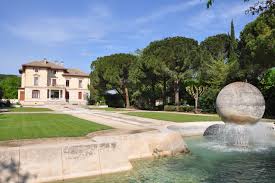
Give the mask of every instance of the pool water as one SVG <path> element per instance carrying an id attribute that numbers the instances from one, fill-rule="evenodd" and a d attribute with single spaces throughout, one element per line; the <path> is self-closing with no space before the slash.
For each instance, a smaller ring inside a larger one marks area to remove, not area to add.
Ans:
<path id="1" fill-rule="evenodd" d="M 66 183 L 146 183 L 226 183 L 257 183 L 268 183 L 275 182 L 275 146 L 271 145 L 263 148 L 245 149 L 231 149 L 226 147 L 216 146 L 202 137 L 194 137 L 186 139 L 186 141 L 191 151 L 191 153 L 187 155 L 182 155 L 171 157 L 140 160 L 132 162 L 134 168 L 131 171 L 119 173 L 86 178 L 62 181 Z"/>

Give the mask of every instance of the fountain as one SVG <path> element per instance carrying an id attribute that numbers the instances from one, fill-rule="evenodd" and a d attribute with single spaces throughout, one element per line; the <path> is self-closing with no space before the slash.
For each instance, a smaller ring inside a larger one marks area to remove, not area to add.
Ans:
<path id="1" fill-rule="evenodd" d="M 265 108 L 265 104 L 263 96 L 257 88 L 250 84 L 241 82 L 237 82 L 228 85 L 220 92 L 217 98 L 217 112 L 225 123 L 219 122 L 213 122 L 211 127 L 208 122 L 196 123 L 186 123 L 175 125 L 171 125 L 167 127 L 170 130 L 176 131 L 180 133 L 184 136 L 200 135 L 204 132 L 205 138 L 200 136 L 188 137 L 184 138 L 191 152 L 189 155 L 181 155 L 163 158 L 159 158 L 133 161 L 132 164 L 134 168 L 131 171 L 88 178 L 79 180 L 65 181 L 65 183 L 78 183 L 82 182 L 93 183 L 114 182 L 126 183 L 130 182 L 135 183 L 142 182 L 146 183 L 157 182 L 173 182 L 177 183 L 188 182 L 240 182 L 244 183 L 257 182 L 265 183 L 274 182 L 275 176 L 275 150 L 274 131 L 271 123 L 267 124 L 260 121 L 263 115 Z M 63 180 L 58 183 L 64 183 Z"/>
<path id="2" fill-rule="evenodd" d="M 225 125 L 218 124 L 211 126 L 205 131 L 204 136 L 212 138 L 211 139 L 229 146 L 235 146 L 247 148 L 247 147 L 256 145 L 267 141 L 269 134 L 270 129 L 264 126 L 257 124 L 262 117 L 264 113 L 265 109 L 265 103 L 264 98 L 259 90 L 254 86 L 248 83 L 242 82 L 234 82 L 224 87 L 220 92 L 216 100 L 216 104 L 217 112 L 225 123 Z"/>

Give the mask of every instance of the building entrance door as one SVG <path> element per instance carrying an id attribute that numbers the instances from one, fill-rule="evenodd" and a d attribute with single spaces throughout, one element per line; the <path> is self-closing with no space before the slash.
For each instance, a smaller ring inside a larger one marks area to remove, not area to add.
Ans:
<path id="1" fill-rule="evenodd" d="M 59 90 L 50 90 L 50 97 L 51 99 L 55 99 L 55 100 L 60 98 Z"/>
<path id="2" fill-rule="evenodd" d="M 25 99 L 25 91 L 20 91 L 20 96 L 19 100 L 22 101 L 26 100 Z"/>

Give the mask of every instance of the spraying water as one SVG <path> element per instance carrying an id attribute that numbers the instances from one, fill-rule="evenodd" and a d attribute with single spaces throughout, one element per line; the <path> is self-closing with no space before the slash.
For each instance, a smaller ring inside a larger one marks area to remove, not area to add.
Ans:
<path id="1" fill-rule="evenodd" d="M 209 135 L 206 136 L 210 137 L 212 141 L 213 140 L 221 145 L 230 146 L 236 146 L 244 148 L 254 147 L 258 146 L 265 147 L 263 146 L 268 146 L 274 142 L 274 133 L 270 126 L 266 124 L 262 123 L 260 123 L 253 125 L 248 124 L 244 125 L 240 125 L 232 123 L 227 123 L 224 125 L 219 125 L 221 126 L 215 128 L 215 133 L 211 132 L 208 132 Z"/>

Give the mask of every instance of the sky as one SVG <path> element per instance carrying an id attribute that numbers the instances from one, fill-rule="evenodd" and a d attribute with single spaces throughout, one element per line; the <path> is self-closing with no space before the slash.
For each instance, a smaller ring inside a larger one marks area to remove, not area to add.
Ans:
<path id="1" fill-rule="evenodd" d="M 133 53 L 138 49 L 143 49 L 152 41 L 175 36 L 181 36 L 193 38 L 200 42 L 204 40 L 206 37 L 221 33 L 228 33 L 230 28 L 230 21 L 234 20 L 236 36 L 238 37 L 240 32 L 246 24 L 254 20 L 256 16 L 249 15 L 245 14 L 245 10 L 255 1 L 251 0 L 245 3 L 241 0 L 216 0 L 213 7 L 206 9 L 206 0 L 156 0 L 152 1 L 144 0 L 63 0 L 0 0 L 0 74 L 19 74 L 18 71 L 22 64 L 36 60 L 41 60 L 45 58 L 50 61 L 64 61 L 65 67 L 72 68 L 78 68 L 88 73 L 90 72 L 90 64 L 98 57 L 118 53 Z"/>

